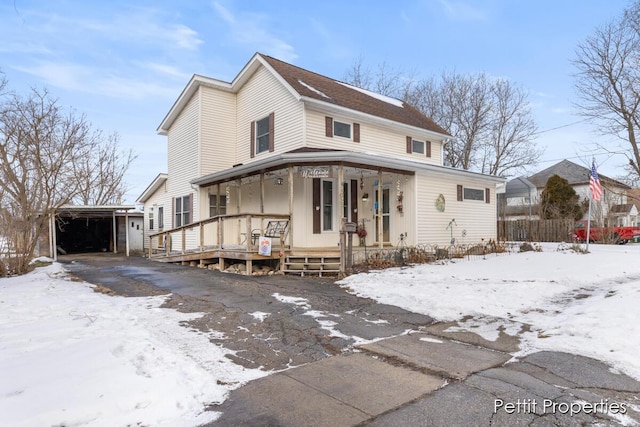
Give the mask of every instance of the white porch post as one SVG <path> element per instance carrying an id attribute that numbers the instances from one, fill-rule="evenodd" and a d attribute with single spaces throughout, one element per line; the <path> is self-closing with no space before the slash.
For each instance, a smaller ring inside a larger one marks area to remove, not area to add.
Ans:
<path id="1" fill-rule="evenodd" d="M 376 210 L 377 216 L 376 220 L 377 224 L 377 228 L 378 246 L 381 250 L 383 247 L 383 201 L 382 190 L 383 192 L 382 184 L 383 174 L 381 168 L 378 172 L 378 183 L 377 196 L 376 200 L 378 209 Z"/>
<path id="2" fill-rule="evenodd" d="M 260 213 L 264 213 L 264 198 L 265 194 L 264 179 L 264 174 L 262 171 L 260 174 Z"/>
<path id="3" fill-rule="evenodd" d="M 293 166 L 289 164 L 288 168 L 289 194 L 289 230 L 288 234 L 290 247 L 293 248 L 293 220 L 294 198 L 294 179 Z"/>

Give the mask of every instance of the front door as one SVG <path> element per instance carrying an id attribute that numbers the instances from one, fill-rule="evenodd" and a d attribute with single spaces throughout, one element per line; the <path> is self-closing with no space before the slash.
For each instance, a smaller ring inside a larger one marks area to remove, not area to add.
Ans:
<path id="1" fill-rule="evenodd" d="M 382 188 L 382 197 L 381 206 L 379 206 L 378 190 L 376 187 L 374 200 L 375 214 L 375 240 L 378 244 L 378 216 L 382 214 L 382 227 L 383 243 L 389 243 L 390 241 L 390 188 Z"/>

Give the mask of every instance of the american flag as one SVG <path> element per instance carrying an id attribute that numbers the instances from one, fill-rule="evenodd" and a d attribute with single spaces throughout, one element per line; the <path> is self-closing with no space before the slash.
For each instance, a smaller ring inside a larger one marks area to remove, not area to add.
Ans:
<path id="1" fill-rule="evenodd" d="M 600 202 L 602 194 L 602 187 L 599 180 L 598 175 L 596 170 L 595 161 L 592 161 L 592 166 L 590 175 L 589 186 L 591 197 L 594 201 Z"/>

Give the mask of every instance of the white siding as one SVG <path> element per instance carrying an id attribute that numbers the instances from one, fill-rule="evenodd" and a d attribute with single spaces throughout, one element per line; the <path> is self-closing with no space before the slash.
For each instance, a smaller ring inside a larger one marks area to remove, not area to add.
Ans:
<path id="1" fill-rule="evenodd" d="M 256 155 L 254 159 L 260 159 L 273 154 L 283 153 L 301 147 L 303 143 L 303 107 L 283 85 L 270 73 L 261 66 L 237 94 L 237 120 L 236 163 L 247 163 L 251 161 L 250 154 L 250 126 L 252 121 L 260 120 L 273 112 L 275 123 L 274 153 L 267 152 Z"/>
<path id="2" fill-rule="evenodd" d="M 168 178 L 166 183 L 168 196 L 165 205 L 165 228 L 172 228 L 174 224 L 174 206 L 171 199 L 192 195 L 194 207 L 191 220 L 196 221 L 200 219 L 198 210 L 199 202 L 197 193 L 190 185 L 191 180 L 200 176 L 198 169 L 199 159 L 198 153 L 199 141 L 199 128 L 198 121 L 200 109 L 200 95 L 196 93 L 169 129 L 167 137 L 168 145 Z M 196 246 L 198 237 L 195 228 L 186 232 L 188 248 Z M 174 249 L 178 249 L 180 244 L 175 238 L 173 242 Z"/>
<path id="3" fill-rule="evenodd" d="M 163 207 L 164 213 L 163 217 L 164 223 L 164 229 L 170 228 L 170 224 L 167 212 L 171 212 L 171 199 L 166 190 L 166 181 L 156 192 L 151 195 L 144 205 L 143 215 L 144 237 L 143 235 L 144 243 L 144 249 L 147 250 L 150 248 L 149 241 L 149 234 L 161 231 L 159 227 L 158 207 Z M 154 228 L 149 230 L 149 215 L 152 208 L 153 210 Z M 156 239 L 153 247 L 156 247 L 158 242 Z"/>
<path id="4" fill-rule="evenodd" d="M 486 241 L 497 238 L 497 224 L 495 183 L 471 176 L 465 177 L 457 175 L 419 172 L 416 176 L 417 208 L 417 229 L 418 243 L 445 245 L 449 245 L 452 234 L 457 243 L 466 244 L 480 243 L 482 238 Z M 481 190 L 490 189 L 490 204 L 484 201 L 470 200 L 457 201 L 457 185 Z M 435 202 L 440 193 L 445 197 L 445 209 L 442 213 L 436 209 Z M 456 219 L 452 230 L 446 228 L 452 219 Z"/>
<path id="5" fill-rule="evenodd" d="M 201 109 L 200 114 L 201 120 L 200 151 L 200 175 L 205 175 L 229 168 L 236 163 L 235 155 L 236 131 L 236 98 L 235 94 L 201 86 L 200 91 Z"/>
<path id="6" fill-rule="evenodd" d="M 331 149 L 373 153 L 382 155 L 419 161 L 430 164 L 442 165 L 442 141 L 423 134 L 412 134 L 374 123 L 360 121 L 344 116 L 326 114 L 307 109 L 306 114 L 307 146 L 315 148 Z M 325 116 L 329 116 L 336 120 L 347 123 L 360 123 L 360 143 L 339 136 L 327 137 L 325 131 Z M 410 136 L 414 139 L 422 141 L 431 140 L 431 157 L 426 157 L 426 154 L 408 154 L 406 148 L 406 136 Z"/>

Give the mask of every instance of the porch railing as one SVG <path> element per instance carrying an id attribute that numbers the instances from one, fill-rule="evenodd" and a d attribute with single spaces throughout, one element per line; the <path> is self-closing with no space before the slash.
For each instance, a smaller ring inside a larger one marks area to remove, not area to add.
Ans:
<path id="1" fill-rule="evenodd" d="M 217 249 L 225 249 L 252 252 L 257 250 L 258 242 L 254 240 L 256 235 L 262 235 L 269 221 L 280 221 L 285 220 L 290 221 L 290 214 L 242 213 L 238 214 L 220 215 L 202 220 L 178 227 L 149 234 L 149 257 L 155 255 L 194 252 Z M 282 235 L 282 242 L 274 242 L 291 248 L 290 233 Z"/>

